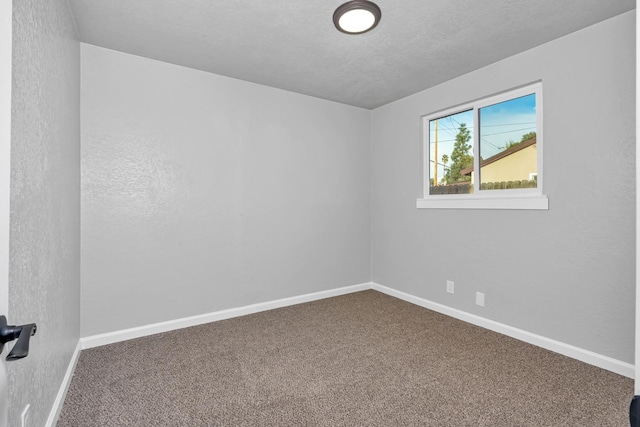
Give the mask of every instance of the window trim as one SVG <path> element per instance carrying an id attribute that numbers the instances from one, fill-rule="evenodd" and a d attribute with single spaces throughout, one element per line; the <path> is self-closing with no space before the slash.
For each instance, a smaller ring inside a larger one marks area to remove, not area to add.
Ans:
<path id="1" fill-rule="evenodd" d="M 538 81 L 520 87 L 421 116 L 422 123 L 423 169 L 423 197 L 416 200 L 416 208 L 457 209 L 523 209 L 548 210 L 548 198 L 543 192 L 543 121 L 542 82 Z M 532 94 L 536 94 L 536 112 L 537 188 L 500 190 L 480 190 L 479 168 L 480 156 L 480 142 L 479 111 L 482 108 Z M 473 148 L 474 164 L 474 194 L 429 195 L 430 170 L 429 121 L 469 110 L 473 110 L 473 128 L 474 144 Z"/>

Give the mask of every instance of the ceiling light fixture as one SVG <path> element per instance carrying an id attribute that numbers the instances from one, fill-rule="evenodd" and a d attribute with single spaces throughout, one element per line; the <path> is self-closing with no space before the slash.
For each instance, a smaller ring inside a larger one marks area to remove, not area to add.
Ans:
<path id="1" fill-rule="evenodd" d="M 337 29 L 342 32 L 349 34 L 362 34 L 376 27 L 381 17 L 381 9 L 374 3 L 367 0 L 353 0 L 345 3 L 338 7 L 334 13 L 333 17 L 333 21 Z"/>

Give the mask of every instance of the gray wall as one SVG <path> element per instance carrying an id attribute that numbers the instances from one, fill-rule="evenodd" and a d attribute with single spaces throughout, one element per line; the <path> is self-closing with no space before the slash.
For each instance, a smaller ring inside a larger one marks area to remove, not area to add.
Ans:
<path id="1" fill-rule="evenodd" d="M 634 363 L 634 241 L 635 147 L 634 105 L 635 77 L 635 12 L 630 12 L 372 111 L 372 278 L 374 282 L 626 362 Z M 544 113 L 544 191 L 549 197 L 549 211 L 416 210 L 415 200 L 422 195 L 422 153 L 420 116 L 540 79 L 543 83 Z M 475 306 L 475 291 L 486 293 L 486 307 Z M 445 293 L 445 280 L 455 280 L 456 295 Z"/>
<path id="2" fill-rule="evenodd" d="M 88 45 L 82 44 L 82 336 L 86 336 L 366 282 L 370 280 L 370 111 L 360 109 Z"/>
<path id="3" fill-rule="evenodd" d="M 9 302 L 9 321 L 17 323 L 37 322 L 39 332 L 33 337 L 29 358 L 7 364 L 10 382 L 9 425 L 18 427 L 20 414 L 26 404 L 30 404 L 30 426 L 42 426 L 46 421 L 79 338 L 80 250 L 80 130 L 79 120 L 80 48 L 66 0 L 20 0 L 13 3 L 13 42 L 12 129 Z"/>

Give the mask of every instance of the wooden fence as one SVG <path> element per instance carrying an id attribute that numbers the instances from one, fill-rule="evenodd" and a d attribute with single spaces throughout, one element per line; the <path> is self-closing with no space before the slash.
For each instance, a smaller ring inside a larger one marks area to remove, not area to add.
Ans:
<path id="1" fill-rule="evenodd" d="M 516 180 L 514 181 L 507 181 L 483 183 L 481 185 L 481 190 L 517 189 L 526 188 L 537 188 L 537 180 Z M 473 187 L 469 181 L 464 183 L 456 183 L 447 185 L 431 186 L 429 193 L 431 195 L 456 194 L 469 194 L 473 192 Z"/>
<path id="2" fill-rule="evenodd" d="M 514 181 L 505 181 L 497 182 L 481 183 L 481 190 L 509 189 L 530 188 L 537 188 L 537 180 L 516 180 Z"/>

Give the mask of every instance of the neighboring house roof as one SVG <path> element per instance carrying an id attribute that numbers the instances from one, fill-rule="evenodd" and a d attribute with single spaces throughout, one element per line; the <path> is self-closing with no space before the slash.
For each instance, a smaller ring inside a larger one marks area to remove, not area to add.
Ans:
<path id="1" fill-rule="evenodd" d="M 486 159 L 481 161 L 481 168 L 487 165 L 497 161 L 510 155 L 514 153 L 536 144 L 537 139 L 535 136 L 527 140 L 517 144 L 505 150 Z M 468 175 L 472 173 L 474 169 L 473 165 L 467 168 L 466 168 L 461 171 L 461 175 Z"/>

